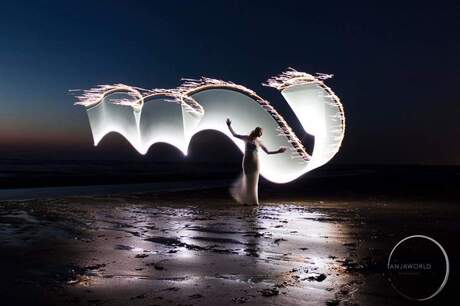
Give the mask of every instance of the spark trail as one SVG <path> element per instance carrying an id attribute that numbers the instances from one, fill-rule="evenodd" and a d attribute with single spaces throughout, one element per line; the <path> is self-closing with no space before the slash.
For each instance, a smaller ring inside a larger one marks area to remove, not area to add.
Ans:
<path id="1" fill-rule="evenodd" d="M 245 145 L 239 140 L 232 137 L 225 123 L 225 118 L 231 118 L 235 129 L 242 134 L 247 133 L 257 125 L 264 129 L 263 142 L 268 148 L 288 147 L 288 151 L 283 154 L 271 155 L 259 154 L 261 174 L 267 179 L 277 183 L 285 183 L 291 181 L 308 172 L 323 165 L 333 158 L 340 148 L 345 133 L 345 117 L 343 107 L 340 100 L 324 82 L 333 76 L 325 74 L 313 75 L 291 69 L 271 78 L 264 85 L 279 90 L 297 117 L 305 132 L 313 136 L 315 140 L 313 152 L 309 154 L 304 146 L 282 115 L 267 101 L 248 88 L 234 83 L 204 77 L 197 80 L 186 79 L 179 87 L 172 89 L 144 89 L 123 84 L 103 85 L 83 91 L 77 98 L 76 104 L 85 106 L 96 146 L 106 134 L 113 132 L 121 134 L 142 154 L 146 154 L 148 150 L 154 143 L 163 142 L 176 146 L 186 155 L 191 138 L 198 132 L 209 129 L 216 130 L 230 137 L 242 152 Z"/>

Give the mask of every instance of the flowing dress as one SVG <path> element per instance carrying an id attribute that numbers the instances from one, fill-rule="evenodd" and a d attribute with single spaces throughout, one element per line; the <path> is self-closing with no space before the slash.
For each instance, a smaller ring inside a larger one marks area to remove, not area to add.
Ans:
<path id="1" fill-rule="evenodd" d="M 245 151 L 242 163 L 242 169 L 243 171 L 240 177 L 231 188 L 231 193 L 233 197 L 239 204 L 259 205 L 258 196 L 259 166 L 258 154 L 259 142 L 256 140 L 242 139 L 245 141 Z"/>

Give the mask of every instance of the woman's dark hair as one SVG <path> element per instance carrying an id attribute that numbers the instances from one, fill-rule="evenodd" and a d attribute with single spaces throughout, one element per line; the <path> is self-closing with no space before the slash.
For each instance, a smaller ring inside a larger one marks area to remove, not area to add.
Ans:
<path id="1" fill-rule="evenodd" d="M 252 132 L 251 130 L 250 136 L 251 138 L 255 138 L 263 136 L 262 135 L 262 128 L 260 127 L 256 127 Z"/>

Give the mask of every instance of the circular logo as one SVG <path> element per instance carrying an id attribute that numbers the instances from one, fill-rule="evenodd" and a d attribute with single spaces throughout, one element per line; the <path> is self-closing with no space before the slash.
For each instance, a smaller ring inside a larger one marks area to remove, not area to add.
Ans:
<path id="1" fill-rule="evenodd" d="M 389 280 L 396 291 L 402 296 L 411 300 L 424 301 L 432 298 L 441 292 L 447 282 L 449 274 L 449 262 L 447 254 L 442 246 L 435 239 L 422 235 L 413 235 L 403 239 L 395 246 L 391 252 L 388 260 L 387 269 Z"/>

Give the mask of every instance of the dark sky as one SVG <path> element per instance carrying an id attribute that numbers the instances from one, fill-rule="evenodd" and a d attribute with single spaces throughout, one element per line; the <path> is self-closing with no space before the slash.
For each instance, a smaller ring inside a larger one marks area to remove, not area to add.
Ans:
<path id="1" fill-rule="evenodd" d="M 140 158 L 120 136 L 111 136 L 94 149 L 84 108 L 73 106 L 74 99 L 66 90 L 76 88 L 89 88 L 96 84 L 123 83 L 148 88 L 175 88 L 182 77 L 206 76 L 228 80 L 245 85 L 271 101 L 284 116 L 292 117 L 281 96 L 273 89 L 262 87 L 259 83 L 289 67 L 311 73 L 319 72 L 335 74 L 334 78 L 327 82 L 341 99 L 346 110 L 347 126 L 344 144 L 335 161 L 342 163 L 401 163 L 456 164 L 460 163 L 460 111 L 458 89 L 460 81 L 460 5 L 439 2 L 407 1 L 372 3 L 361 3 L 345 1 L 168 1 L 3 1 L 0 5 L 0 158 L 30 158 L 34 157 L 65 158 Z M 192 142 L 192 149 L 211 156 L 228 157 L 227 150 L 235 150 L 224 137 L 210 133 Z M 152 156 L 175 151 L 161 146 L 150 150 Z"/>

